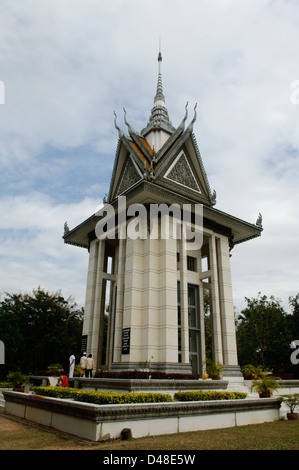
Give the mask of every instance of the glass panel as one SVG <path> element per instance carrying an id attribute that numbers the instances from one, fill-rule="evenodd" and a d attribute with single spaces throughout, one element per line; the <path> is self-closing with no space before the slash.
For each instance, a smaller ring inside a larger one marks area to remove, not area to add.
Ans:
<path id="1" fill-rule="evenodd" d="M 188 291 L 188 304 L 191 306 L 195 306 L 196 304 L 196 297 L 195 292 L 196 294 L 195 288 L 193 286 L 189 286 Z"/>
<path id="2" fill-rule="evenodd" d="M 178 349 L 180 355 L 181 352 L 181 329 L 179 329 L 178 334 Z"/>
<path id="3" fill-rule="evenodd" d="M 197 308 L 191 307 L 188 308 L 189 318 L 189 327 L 196 327 L 197 325 L 197 313 L 196 309 Z"/>
<path id="4" fill-rule="evenodd" d="M 190 353 L 197 353 L 197 334 L 199 334 L 195 331 L 190 331 L 189 334 L 189 347 Z"/>
<path id="5" fill-rule="evenodd" d="M 197 355 L 191 355 L 191 370 L 193 374 L 198 374 L 199 370 L 198 357 Z"/>
<path id="6" fill-rule="evenodd" d="M 189 256 L 187 256 L 187 269 L 190 271 L 196 272 L 196 263 L 197 259 L 193 257 Z"/>

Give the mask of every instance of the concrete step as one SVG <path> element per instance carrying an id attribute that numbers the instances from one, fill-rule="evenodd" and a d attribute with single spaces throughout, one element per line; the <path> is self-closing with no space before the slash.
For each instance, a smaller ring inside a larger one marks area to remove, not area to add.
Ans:
<path id="1" fill-rule="evenodd" d="M 4 409 L 5 407 L 5 402 L 2 392 L 0 392 L 0 409 Z"/>
<path id="2" fill-rule="evenodd" d="M 5 407 L 5 401 L 2 391 L 2 390 L 6 391 L 4 390 L 13 390 L 10 388 L 6 388 L 8 389 L 0 389 L 0 410 L 3 411 Z"/>

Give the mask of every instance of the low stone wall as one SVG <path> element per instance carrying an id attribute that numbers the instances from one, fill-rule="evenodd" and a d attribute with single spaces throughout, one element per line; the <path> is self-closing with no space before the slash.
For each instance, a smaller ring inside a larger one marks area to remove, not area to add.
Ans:
<path id="1" fill-rule="evenodd" d="M 228 385 L 228 381 L 222 380 L 181 380 L 159 379 L 127 379 L 105 378 L 87 378 L 76 377 L 72 378 L 69 378 L 69 386 L 86 390 L 113 391 L 124 393 L 129 392 L 155 392 L 168 393 L 173 396 L 176 391 L 201 390 L 227 390 Z M 34 385 L 51 385 L 52 379 L 51 377 L 41 376 L 30 376 L 30 382 Z"/>
<path id="2" fill-rule="evenodd" d="M 5 412 L 47 426 L 90 440 L 95 441 L 120 437 L 123 428 L 131 428 L 133 438 L 142 437 L 150 435 L 159 435 L 210 429 L 231 427 L 273 421 L 280 419 L 280 401 L 274 398 L 199 402 L 182 402 L 115 405 L 96 405 L 76 402 L 71 400 L 63 400 L 54 398 L 42 397 L 30 394 L 8 391 L 3 392 L 6 401 Z"/>

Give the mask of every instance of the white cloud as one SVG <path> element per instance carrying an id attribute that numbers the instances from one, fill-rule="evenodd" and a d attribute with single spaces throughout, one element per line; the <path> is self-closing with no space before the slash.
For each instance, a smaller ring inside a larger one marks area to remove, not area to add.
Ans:
<path id="1" fill-rule="evenodd" d="M 31 289 L 39 283 L 46 287 L 62 283 L 84 302 L 86 274 L 85 252 L 62 244 L 61 231 L 68 214 L 75 214 L 78 223 L 88 216 L 86 207 L 93 212 L 108 188 L 118 137 L 113 122 L 113 110 L 117 112 L 122 127 L 123 106 L 127 109 L 128 119 L 137 130 L 146 125 L 152 107 L 157 77 L 157 54 L 160 34 L 162 39 L 163 83 L 167 107 L 173 124 L 177 125 L 183 117 L 185 102 L 189 101 L 190 116 L 194 103 L 198 102 L 198 117 L 194 129 L 211 187 L 217 191 L 217 208 L 254 223 L 260 211 L 263 215 L 264 229 L 262 237 L 234 249 L 232 259 L 235 304 L 240 308 L 244 303 L 244 296 L 255 296 L 259 290 L 281 297 L 287 306 L 287 296 L 298 293 L 298 209 L 299 106 L 291 103 L 291 83 L 299 78 L 299 68 L 297 55 L 299 4 L 286 0 L 187 0 L 183 2 L 176 0 L 115 0 L 108 2 L 70 0 L 43 2 L 36 0 L 3 0 L 0 6 L 1 28 L 0 80 L 5 84 L 5 105 L 0 105 L 1 225 L 3 229 L 1 252 L 2 290 Z M 28 237 L 20 237 L 21 230 L 26 227 Z"/>
<path id="2" fill-rule="evenodd" d="M 72 228 L 94 213 L 99 201 L 91 198 L 87 198 L 77 204 L 55 204 L 50 198 L 41 193 L 34 192 L 24 196 L 11 196 L 5 197 L 1 200 L 0 211 L 2 234 L 2 242 L 0 246 L 0 262 L 2 267 L 0 274 L 1 294 L 7 292 L 30 291 L 38 286 L 54 291 L 61 290 L 67 296 L 72 296 L 84 306 L 85 286 L 82 280 L 86 276 L 87 270 L 88 254 L 87 250 L 65 245 L 62 238 L 64 230 L 64 223 L 67 217 L 68 224 Z"/>

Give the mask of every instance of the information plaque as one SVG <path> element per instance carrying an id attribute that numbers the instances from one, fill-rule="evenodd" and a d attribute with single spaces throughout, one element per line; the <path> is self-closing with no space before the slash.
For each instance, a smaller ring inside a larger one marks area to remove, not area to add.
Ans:
<path id="1" fill-rule="evenodd" d="M 122 354 L 129 354 L 130 352 L 130 328 L 124 328 L 122 331 Z"/>

